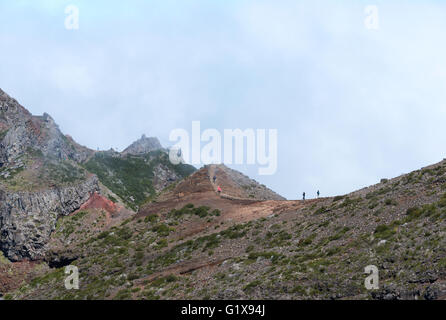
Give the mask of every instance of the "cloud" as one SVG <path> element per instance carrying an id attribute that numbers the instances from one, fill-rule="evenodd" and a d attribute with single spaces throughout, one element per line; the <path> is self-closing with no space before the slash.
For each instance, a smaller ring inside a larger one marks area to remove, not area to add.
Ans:
<path id="1" fill-rule="evenodd" d="M 240 167 L 243 171 L 288 197 L 295 198 L 305 191 L 310 195 L 320 188 L 323 195 L 344 193 L 377 182 L 380 178 L 398 175 L 442 159 L 446 132 L 443 122 L 445 116 L 446 44 L 441 39 L 446 28 L 445 3 L 434 1 L 427 2 L 377 1 L 381 29 L 371 31 L 364 27 L 364 7 L 369 3 L 354 1 L 230 1 L 222 2 L 134 1 L 131 5 L 116 1 L 58 1 L 7 1 L 0 4 L 4 17 L 0 23 L 0 40 L 2 44 L 0 71 L 0 87 L 15 97 L 34 113 L 48 112 L 55 118 L 64 132 L 69 133 L 79 142 L 95 149 L 124 148 L 143 133 L 159 136 L 163 144 L 168 144 L 169 131 L 175 128 L 190 128 L 192 120 L 201 120 L 203 128 L 215 128 L 221 131 L 226 128 L 273 128 L 279 131 L 279 167 L 274 177 L 256 176 L 257 168 Z M 72 3 L 80 7 L 80 30 L 72 31 L 64 29 L 65 5 Z"/>
<path id="2" fill-rule="evenodd" d="M 67 94 L 71 93 L 80 94 L 86 96 L 92 95 L 91 89 L 93 86 L 92 80 L 89 74 L 87 67 L 83 66 L 66 65 L 64 66 L 58 66 L 52 69 L 50 77 L 54 87 L 57 89 L 62 91 Z"/>

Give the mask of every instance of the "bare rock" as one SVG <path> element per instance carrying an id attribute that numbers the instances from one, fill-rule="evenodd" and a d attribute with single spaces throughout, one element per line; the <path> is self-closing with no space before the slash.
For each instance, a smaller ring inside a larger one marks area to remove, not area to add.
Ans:
<path id="1" fill-rule="evenodd" d="M 124 155 L 130 154 L 133 155 L 138 155 L 145 154 L 149 152 L 162 149 L 162 147 L 157 137 L 146 137 L 145 135 L 141 135 L 143 136 L 138 140 L 134 142 L 121 153 Z"/>
<path id="2" fill-rule="evenodd" d="M 61 216 L 68 215 L 81 207 L 81 205 L 87 201 L 91 194 L 99 189 L 98 181 L 96 176 L 92 176 L 86 181 L 77 185 L 60 188 L 54 188 L 36 192 L 9 192 L 4 190 L 0 190 L 0 248 L 11 261 L 18 261 L 28 258 L 32 260 L 39 259 L 43 257 L 45 253 L 47 243 L 52 232 L 55 228 L 57 219 Z"/>

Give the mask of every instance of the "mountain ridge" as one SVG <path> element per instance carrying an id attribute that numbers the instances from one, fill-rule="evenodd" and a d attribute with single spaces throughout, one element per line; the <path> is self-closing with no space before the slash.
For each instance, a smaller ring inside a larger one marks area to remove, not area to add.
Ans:
<path id="1" fill-rule="evenodd" d="M 342 196 L 307 200 L 273 200 L 233 199 L 222 197 L 213 188 L 208 168 L 203 168 L 162 194 L 156 201 L 144 205 L 137 215 L 100 235 L 90 237 L 89 246 L 82 246 L 74 240 L 68 250 L 83 275 L 83 285 L 77 292 L 67 292 L 63 287 L 63 269 L 48 270 L 34 276 L 32 284 L 10 293 L 8 297 L 18 299 L 26 298 L 105 299 L 385 299 L 446 299 L 446 160 L 424 168 Z M 364 267 L 374 264 L 379 270 L 379 290 L 367 290 L 364 286 Z M 104 270 L 111 277 L 101 278 L 97 270 Z"/>
<path id="2" fill-rule="evenodd" d="M 107 213 L 106 198 L 135 210 L 145 199 L 171 183 L 192 172 L 192 168 L 182 165 L 175 167 L 168 163 L 166 153 L 156 138 L 142 138 L 131 144 L 125 153 L 97 152 L 78 144 L 68 135 L 64 135 L 52 117 L 46 113 L 40 116 L 34 116 L 16 100 L 0 89 L 0 249 L 11 261 L 21 261 L 25 259 L 38 260 L 44 258 L 48 249 L 47 244 L 59 218 L 69 215 L 80 208 L 99 192 L 104 199 L 95 203 L 103 203 Z M 100 157 L 109 159 L 110 165 L 106 164 L 101 167 L 102 171 L 97 172 L 94 165 Z M 134 194 L 130 196 L 126 190 L 132 184 L 141 188 L 140 192 L 133 187 Z M 128 177 L 125 171 L 131 169 L 142 169 L 141 173 L 135 171 Z M 107 175 L 109 171 L 119 179 L 111 182 Z M 120 165 L 116 168 L 112 167 L 115 156 Z M 129 215 L 127 211 L 123 210 L 122 217 Z M 140 174 L 139 184 L 135 179 Z M 132 162 L 140 165 L 132 167 Z"/>
<path id="3" fill-rule="evenodd" d="M 77 148 L 61 137 L 49 116 L 33 117 L 17 106 L 17 102 L 0 94 L 0 146 L 3 157 L 1 173 L 6 169 L 10 175 L 0 175 L 0 248 L 13 263 L 0 256 L 0 292 L 8 299 L 337 299 L 446 299 L 446 160 L 341 196 L 304 200 L 286 200 L 271 190 L 238 172 L 223 165 L 210 165 L 197 170 L 187 166 L 171 169 L 166 150 L 156 149 L 144 154 L 124 154 L 112 151 L 91 153 L 80 165 L 77 161 L 83 157 L 69 152 Z M 64 266 L 71 264 L 78 267 L 83 279 L 79 290 L 67 291 L 64 286 Z M 379 289 L 369 291 L 364 285 L 364 268 L 371 265 L 379 269 Z M 39 181 L 45 186 L 41 190 L 28 186 L 32 171 L 40 170 Z M 126 210 L 120 203 L 134 206 L 135 214 Z M 136 153 L 146 147 L 144 143 L 134 149 Z M 155 175 L 163 180 L 166 184 L 156 182 Z M 27 150 L 31 143 L 37 150 Z"/>

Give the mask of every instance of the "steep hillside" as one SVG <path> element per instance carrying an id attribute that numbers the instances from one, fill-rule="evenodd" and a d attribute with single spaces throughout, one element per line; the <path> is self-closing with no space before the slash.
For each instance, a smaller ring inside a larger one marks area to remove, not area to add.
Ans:
<path id="1" fill-rule="evenodd" d="M 63 135 L 49 115 L 34 116 L 0 89 L 0 252 L 0 296 L 17 299 L 197 299 L 446 299 L 446 161 L 422 169 L 343 196 L 302 201 L 288 201 L 264 186 L 238 172 L 221 165 L 209 165 L 197 171 L 191 166 L 170 164 L 167 153 L 154 138 L 143 137 L 123 152 L 95 152 L 77 144 L 68 136 Z M 68 291 L 64 288 L 64 265 L 73 264 L 80 268 L 80 290 Z M 374 265 L 379 268 L 380 287 L 377 291 L 364 288 L 364 267 Z M 139 210 L 137 215 L 123 206 Z"/>
<path id="2" fill-rule="evenodd" d="M 79 163 L 91 155 L 92 151 L 75 143 L 71 138 L 62 134 L 52 118 L 46 114 L 42 116 L 33 116 L 15 100 L 0 89 L 0 245 L 0 249 L 10 260 L 17 261 L 25 259 L 40 259 L 45 253 L 47 243 L 58 218 L 76 210 L 89 198 L 91 194 L 99 189 L 97 178 L 80 167 Z"/>
<path id="3" fill-rule="evenodd" d="M 194 172 L 195 168 L 189 165 L 182 164 L 174 165 L 170 162 L 167 152 L 163 150 L 157 150 L 136 156 L 128 153 L 122 154 L 115 152 L 98 152 L 83 165 L 85 169 L 97 175 L 101 182 L 123 200 L 132 209 L 137 210 L 140 205 L 147 201 L 147 197 L 153 197 L 163 189 Z"/>
<path id="4" fill-rule="evenodd" d="M 263 200 L 286 200 L 283 197 L 252 179 L 235 170 L 231 169 L 224 165 L 206 165 L 195 174 L 187 178 L 177 184 L 171 186 L 159 194 L 156 200 L 159 202 L 164 202 L 178 198 L 182 198 L 190 194 L 199 194 L 205 192 L 209 192 L 213 195 L 217 194 L 218 186 L 222 191 L 218 198 L 223 198 L 235 200 L 250 200 L 254 201 Z"/>
<path id="5" fill-rule="evenodd" d="M 381 183 L 344 196 L 305 201 L 253 200 L 218 196 L 209 177 L 209 168 L 202 169 L 162 194 L 156 202 L 145 205 L 136 217 L 112 227 L 107 231 L 69 244 L 69 252 L 78 252 L 72 263 L 80 268 L 80 291 L 68 291 L 63 288 L 63 268 L 43 271 L 19 290 L 11 292 L 5 298 L 25 299 L 58 298 L 73 299 L 244 299 L 248 298 L 269 299 L 446 299 L 446 161 L 391 180 L 383 179 Z M 364 288 L 364 267 L 374 265 L 379 268 L 380 287 L 377 291 Z"/>
<path id="6" fill-rule="evenodd" d="M 78 144 L 69 136 L 62 133 L 53 119 L 46 113 L 42 116 L 35 116 L 0 89 L 0 250 L 10 261 L 39 260 L 45 259 L 49 249 L 48 244 L 60 218 L 72 214 L 88 201 L 93 201 L 97 192 L 121 207 L 122 202 L 134 211 L 149 198 L 176 181 L 192 173 L 196 169 L 186 165 L 173 166 L 168 160 L 167 151 L 163 149 L 156 138 L 148 138 L 144 136 L 127 148 L 123 154 L 112 152 L 96 152 Z M 107 203 L 101 200 L 95 202 L 105 206 L 103 210 L 108 211 Z M 126 214 L 117 215 L 121 218 L 128 215 L 131 211 L 119 209 Z"/>
<path id="7" fill-rule="evenodd" d="M 53 119 L 46 113 L 42 116 L 34 116 L 14 99 L 0 89 L 0 167 L 6 170 L 11 166 L 20 166 L 20 159 L 24 154 L 33 152 L 42 153 L 45 157 L 50 159 L 82 161 L 92 154 L 92 151 L 75 143 L 71 138 L 62 134 Z"/>
<path id="8" fill-rule="evenodd" d="M 49 187 L 76 183 L 86 180 L 87 176 L 86 171 L 76 165 L 91 156 L 94 152 L 73 142 L 71 137 L 63 135 L 54 121 L 46 112 L 43 116 L 33 116 L 14 99 L 0 89 L 0 186 L 7 190 L 16 191 L 22 190 L 31 191 L 45 189 Z"/>
<path id="9" fill-rule="evenodd" d="M 209 165 L 209 175 L 215 187 L 219 185 L 222 189 L 222 193 L 232 197 L 261 200 L 286 200 L 286 199 L 268 188 L 238 171 L 231 169 L 224 165 Z M 216 178 L 214 184 L 213 180 L 214 176 Z"/>

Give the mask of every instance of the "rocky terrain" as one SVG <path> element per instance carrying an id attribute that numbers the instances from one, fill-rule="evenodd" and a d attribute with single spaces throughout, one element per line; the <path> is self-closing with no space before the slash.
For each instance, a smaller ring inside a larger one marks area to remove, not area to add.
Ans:
<path id="1" fill-rule="evenodd" d="M 393 179 L 382 179 L 380 183 L 345 195 L 303 201 L 287 200 L 261 184 L 223 165 L 209 165 L 198 170 L 186 165 L 173 166 L 168 160 L 167 151 L 159 147 L 155 140 L 144 137 L 126 152 L 95 152 L 80 146 L 61 133 L 49 116 L 34 117 L 5 93 L 0 92 L 0 158 L 0 295 L 7 299 L 385 299 L 446 299 L 446 160 Z M 64 267 L 71 264 L 78 267 L 80 274 L 80 290 L 66 290 L 64 284 Z M 379 271 L 379 289 L 366 290 L 364 267 L 375 265 Z"/>
<path id="2" fill-rule="evenodd" d="M 51 234 L 55 227 L 57 219 L 61 216 L 67 215 L 78 209 L 81 205 L 89 199 L 91 193 L 98 190 L 98 182 L 96 177 L 93 176 L 84 182 L 73 186 L 57 187 L 35 192 L 30 192 L 26 191 L 13 193 L 0 191 L 0 231 L 1 235 L 0 242 L 0 246 L 8 258 L 13 261 L 23 260 L 23 258 L 28 258 L 33 260 L 42 258 L 45 252 L 45 246 L 48 241 Z"/>
<path id="3" fill-rule="evenodd" d="M 145 135 L 141 135 L 143 136 L 138 140 L 133 143 L 122 152 L 123 155 L 141 155 L 149 153 L 149 152 L 163 149 L 157 137 L 146 137 Z"/>
<path id="4" fill-rule="evenodd" d="M 61 218 L 72 214 L 92 201 L 101 204 L 104 208 L 87 208 L 84 212 L 99 211 L 120 221 L 126 218 L 152 195 L 178 180 L 193 172 L 195 168 L 185 165 L 172 166 L 168 160 L 167 151 L 162 148 L 156 138 L 143 137 L 128 148 L 124 153 L 104 152 L 96 152 L 78 144 L 69 136 L 62 133 L 53 119 L 46 113 L 42 116 L 35 116 L 0 89 L 0 249 L 3 258 L 2 267 L 9 269 L 7 273 L 0 273 L 0 282 L 4 288 L 0 287 L 0 294 L 10 287 L 12 279 L 29 277 L 32 272 L 25 275 L 23 271 L 46 260 L 50 251 L 50 238 L 57 229 L 57 225 Z M 119 208 L 110 212 L 109 201 Z M 16 286 L 21 284 L 16 281 Z"/>
<path id="5" fill-rule="evenodd" d="M 71 138 L 62 134 L 53 119 L 46 113 L 42 116 L 33 116 L 15 100 L 0 89 L 0 166 L 2 169 L 2 175 L 7 178 L 6 172 L 17 170 L 23 166 L 23 161 L 20 161 L 24 154 L 36 153 L 41 154 L 50 159 L 82 161 L 91 155 L 92 151 L 75 143 Z"/>
<path id="6" fill-rule="evenodd" d="M 231 197 L 262 200 L 286 200 L 286 199 L 268 188 L 264 185 L 259 184 L 258 182 L 239 172 L 231 169 L 224 165 L 211 165 L 209 170 L 211 178 L 216 177 L 215 185 L 221 187 L 223 193 Z"/>
<path id="7" fill-rule="evenodd" d="M 148 198 L 152 198 L 163 189 L 189 175 L 196 170 L 193 166 L 184 164 L 174 165 L 170 162 L 167 151 L 163 149 L 159 149 L 139 155 L 123 154 L 116 152 L 98 152 L 82 165 L 86 170 L 97 175 L 101 182 L 109 189 L 119 196 L 128 207 L 136 211 Z"/>
<path id="8" fill-rule="evenodd" d="M 9 260 L 16 261 L 26 259 L 39 259 L 44 255 L 45 247 L 54 228 L 58 217 L 69 214 L 80 207 L 89 198 L 90 194 L 99 189 L 97 177 L 92 176 L 77 164 L 93 154 L 90 150 L 77 144 L 69 137 L 62 134 L 52 118 L 46 114 L 42 116 L 33 116 L 15 100 L 0 90 L 0 174 L 0 248 Z"/>
<path id="9" fill-rule="evenodd" d="M 164 190 L 155 201 L 143 205 L 137 214 L 100 233 L 90 233 L 81 239 L 71 241 L 66 250 L 71 253 L 70 263 L 80 268 L 80 290 L 65 291 L 63 268 L 43 269 L 18 290 L 9 292 L 5 297 L 9 299 L 341 299 L 446 299 L 446 161 L 390 180 L 384 179 L 378 184 L 343 196 L 299 201 L 244 199 L 217 195 L 211 176 L 217 171 L 217 181 L 226 177 L 225 169 L 208 166 L 196 172 L 171 188 Z M 379 271 L 379 290 L 367 290 L 364 285 L 364 267 L 375 264 Z M 79 221 L 72 234 L 81 234 L 89 226 Z M 65 229 L 63 217 L 57 233 L 63 234 Z M 239 185 L 234 182 L 232 194 L 242 194 L 234 186 Z M 85 213 L 78 221 L 92 218 Z"/>

